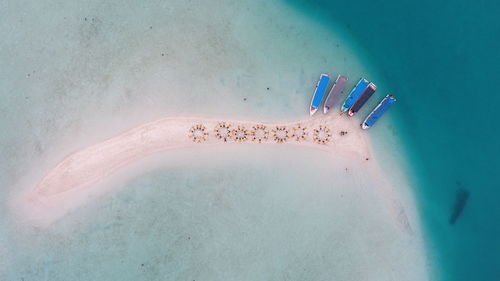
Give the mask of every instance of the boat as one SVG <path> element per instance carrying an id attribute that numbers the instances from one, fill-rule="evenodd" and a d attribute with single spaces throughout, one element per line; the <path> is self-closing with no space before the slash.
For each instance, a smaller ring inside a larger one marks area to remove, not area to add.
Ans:
<path id="1" fill-rule="evenodd" d="M 365 79 L 361 78 L 351 92 L 342 105 L 341 110 L 343 112 L 345 112 L 349 110 L 361 94 L 365 91 L 368 86 L 369 82 Z"/>
<path id="2" fill-rule="evenodd" d="M 333 107 L 334 104 L 338 99 L 340 95 L 343 91 L 348 81 L 348 78 L 342 75 L 338 75 L 337 79 L 336 80 L 325 101 L 323 109 L 325 115 L 326 114 L 327 114 L 329 110 Z"/>
<path id="3" fill-rule="evenodd" d="M 373 110 L 367 117 L 363 122 L 361 125 L 362 129 L 367 129 L 374 125 L 379 118 L 393 105 L 396 101 L 392 94 L 388 94 Z"/>
<path id="4" fill-rule="evenodd" d="M 349 116 L 353 116 L 366 102 L 374 93 L 376 90 L 376 85 L 372 83 L 369 83 L 368 87 L 366 89 L 359 97 L 350 109 L 349 108 L 348 114 Z"/>
<path id="5" fill-rule="evenodd" d="M 321 74 L 320 78 L 316 86 L 311 103 L 310 110 L 310 115 L 312 116 L 318 109 L 322 101 L 328 86 L 330 79 L 330 77 L 326 74 Z"/>

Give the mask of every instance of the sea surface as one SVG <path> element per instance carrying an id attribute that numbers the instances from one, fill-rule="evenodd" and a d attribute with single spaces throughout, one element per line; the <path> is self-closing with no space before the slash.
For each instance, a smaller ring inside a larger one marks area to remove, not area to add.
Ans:
<path id="1" fill-rule="evenodd" d="M 224 146 L 208 150 L 168 151 L 130 165 L 102 183 L 110 192 L 90 198 L 89 203 L 73 210 L 49 226 L 41 226 L 18 214 L 15 198 L 24 191 L 31 191 L 44 175 L 67 155 L 148 121 L 170 116 L 192 116 L 273 121 L 308 118 L 311 94 L 320 73 L 341 74 L 351 77 L 350 88 L 361 75 L 374 80 L 374 71 L 365 66 L 359 45 L 347 34 L 336 31 L 283 1 L 192 0 L 146 1 L 48 1 L 5 1 L 0 3 L 0 63 L 0 111 L 0 280 L 284 280 L 349 280 L 385 280 L 388 274 L 410 281 L 426 273 L 420 257 L 421 245 L 396 226 L 392 215 L 378 189 L 381 184 L 346 161 L 340 162 L 320 151 L 289 146 L 278 147 Z M 391 125 L 389 117 L 379 123 L 381 129 Z"/>
<path id="2" fill-rule="evenodd" d="M 415 191 L 427 241 L 428 255 L 442 280 L 498 280 L 500 272 L 500 175 L 497 162 L 500 157 L 500 136 L 497 119 L 500 96 L 495 86 L 499 83 L 500 63 L 500 2 L 496 1 L 364 1 L 301 1 L 289 0 L 290 5 L 333 28 L 339 28 L 352 35 L 363 48 L 371 64 L 375 65 L 390 91 L 398 98 L 398 103 L 391 111 L 395 119 L 394 131 L 404 143 L 410 175 L 416 185 Z M 454 224 L 449 223 L 459 189 L 466 189 L 470 194 L 463 211 Z"/>
<path id="3" fill-rule="evenodd" d="M 5 1 L 0 4 L 0 87 L 0 280 L 133 280 L 178 279 L 241 280 L 331 280 L 332 275 L 341 280 L 386 280 L 386 269 L 394 257 L 406 258 L 391 241 L 392 230 L 380 201 L 370 200 L 373 187 L 361 182 L 367 193 L 362 197 L 324 181 L 312 186 L 308 178 L 332 176 L 334 164 L 319 152 L 247 148 L 242 150 L 170 152 L 159 155 L 144 173 L 125 183 L 116 183 L 116 190 L 69 214 L 48 228 L 32 227 L 12 214 L 10 201 L 19 191 L 32 189 L 44 174 L 66 155 L 142 123 L 166 116 L 208 116 L 270 120 L 307 118 L 310 95 L 319 73 L 341 73 L 351 78 L 349 88 L 362 76 L 377 83 L 379 91 L 359 114 L 363 115 L 390 90 L 399 102 L 371 131 L 379 157 L 401 160 L 411 182 L 423 228 L 429 272 L 437 280 L 496 280 L 500 274 L 500 233 L 499 176 L 495 164 L 500 152 L 493 113 L 500 96 L 494 92 L 500 71 L 499 2 L 433 1 L 304 1 L 300 0 L 250 1 L 221 0 L 207 5 L 207 1 L 43 1 Z M 449 223 L 458 189 L 466 189 L 470 194 L 463 211 L 454 224 Z M 385 249 L 383 259 L 370 250 L 374 243 Z M 335 184 L 345 187 L 353 183 L 341 180 Z M 369 230 L 384 228 L 371 238 Z M 398 168 L 392 159 L 385 169 Z M 366 206 L 380 212 L 362 213 Z"/>

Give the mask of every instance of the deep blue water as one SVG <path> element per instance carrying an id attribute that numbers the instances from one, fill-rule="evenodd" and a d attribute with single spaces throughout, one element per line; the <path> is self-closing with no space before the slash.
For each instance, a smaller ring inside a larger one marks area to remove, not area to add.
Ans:
<path id="1" fill-rule="evenodd" d="M 351 35 L 366 50 L 369 60 L 381 74 L 390 90 L 398 97 L 398 104 L 391 111 L 397 118 L 395 131 L 403 140 L 412 169 L 410 177 L 415 184 L 419 210 L 422 218 L 428 249 L 429 264 L 441 280 L 500 280 L 500 175 L 498 161 L 500 157 L 500 132 L 495 114 L 500 103 L 500 94 L 497 89 L 500 71 L 500 1 L 444 1 L 422 0 L 418 1 L 376 0 L 343 1 L 325 0 L 286 0 L 292 5 L 322 22 Z M 453 226 L 449 222 L 457 191 L 461 188 L 468 190 L 470 195 L 461 215 Z"/>

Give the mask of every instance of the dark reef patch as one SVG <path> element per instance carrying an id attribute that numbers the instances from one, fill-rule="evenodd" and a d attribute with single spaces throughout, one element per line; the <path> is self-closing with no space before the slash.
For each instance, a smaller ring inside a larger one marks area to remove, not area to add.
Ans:
<path id="1" fill-rule="evenodd" d="M 453 225 L 461 215 L 469 197 L 470 193 L 467 189 L 461 188 L 460 188 L 456 191 L 456 195 L 455 202 L 453 208 L 452 213 L 449 220 L 449 224 Z"/>

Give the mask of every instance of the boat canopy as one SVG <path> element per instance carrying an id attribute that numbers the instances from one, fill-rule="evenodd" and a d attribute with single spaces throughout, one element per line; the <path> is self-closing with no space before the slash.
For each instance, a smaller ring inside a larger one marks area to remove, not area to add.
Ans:
<path id="1" fill-rule="evenodd" d="M 317 108 L 319 107 L 323 98 L 329 83 L 330 79 L 329 75 L 323 74 L 322 74 L 316 88 L 311 105 L 312 107 Z"/>
<path id="2" fill-rule="evenodd" d="M 347 85 L 348 78 L 342 75 L 338 75 L 338 76 L 332 88 L 325 101 L 325 112 L 331 108 L 340 95 L 340 93 L 344 90 L 346 83 Z"/>
<path id="3" fill-rule="evenodd" d="M 365 91 L 369 84 L 367 80 L 362 78 L 360 80 L 344 102 L 342 106 L 342 112 L 345 112 L 350 109 L 355 102 L 361 94 Z"/>
<path id="4" fill-rule="evenodd" d="M 358 111 L 374 93 L 376 90 L 376 85 L 372 83 L 370 83 L 367 89 L 361 94 L 357 100 L 352 106 L 349 112 L 350 116 L 351 115 Z"/>
<path id="5" fill-rule="evenodd" d="M 396 101 L 396 100 L 393 96 L 389 94 L 382 100 L 379 104 L 369 115 L 364 122 L 367 126 L 372 126 Z"/>

